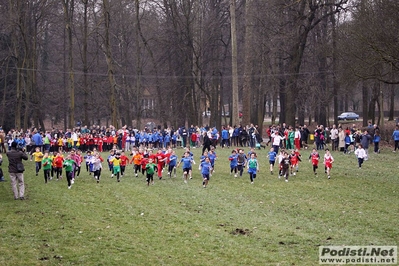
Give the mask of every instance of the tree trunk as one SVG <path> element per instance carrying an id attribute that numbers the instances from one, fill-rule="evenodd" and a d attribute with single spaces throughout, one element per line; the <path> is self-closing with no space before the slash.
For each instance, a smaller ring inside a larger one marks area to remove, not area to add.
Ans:
<path id="1" fill-rule="evenodd" d="M 104 45 L 104 49 L 105 57 L 108 69 L 107 74 L 108 74 L 108 78 L 110 85 L 110 96 L 109 101 L 110 99 L 111 122 L 114 127 L 119 128 L 117 109 L 116 96 L 117 83 L 116 82 L 114 72 L 114 65 L 112 55 L 110 37 L 110 32 L 109 34 L 110 26 L 110 20 L 111 22 L 110 13 L 110 9 L 109 0 L 103 0 L 103 11 L 105 31 L 104 36 L 105 40 Z"/>
<path id="2" fill-rule="evenodd" d="M 68 69 L 69 75 L 68 83 L 70 100 L 69 105 L 69 127 L 72 128 L 74 124 L 75 120 L 75 93 L 73 61 L 73 34 L 72 29 L 74 10 L 74 0 L 62 0 L 64 6 L 65 28 L 66 26 L 68 45 Z"/>
<path id="3" fill-rule="evenodd" d="M 367 122 L 369 118 L 368 115 L 368 105 L 369 101 L 368 88 L 365 83 L 365 81 L 363 81 L 362 88 L 362 102 L 363 122 L 363 126 L 366 127 L 368 123 L 369 122 Z"/>
<path id="4" fill-rule="evenodd" d="M 245 27 L 245 47 L 244 54 L 245 52 L 244 73 L 244 78 L 242 96 L 242 112 L 243 110 L 242 123 L 245 125 L 249 124 L 254 121 L 252 119 L 252 113 L 256 113 L 253 107 L 254 102 L 252 102 L 252 97 L 254 88 L 251 88 L 252 83 L 253 69 L 252 64 L 253 42 L 253 29 L 254 27 L 251 13 L 252 11 L 252 6 L 253 0 L 247 0 L 245 4 L 245 18 L 246 22 Z"/>
<path id="5" fill-rule="evenodd" d="M 88 0 L 82 0 L 84 6 L 83 23 L 83 52 L 82 50 L 83 75 L 83 121 L 85 125 L 89 125 L 89 98 L 88 77 L 88 60 L 87 56 L 88 48 Z"/>
<path id="6" fill-rule="evenodd" d="M 238 124 L 239 119 L 238 86 L 238 77 L 237 54 L 237 47 L 236 24 L 236 5 L 235 0 L 230 0 L 230 13 L 231 25 L 231 29 L 232 63 L 232 112 L 231 110 L 230 114 L 232 117 L 232 124 L 234 125 Z"/>

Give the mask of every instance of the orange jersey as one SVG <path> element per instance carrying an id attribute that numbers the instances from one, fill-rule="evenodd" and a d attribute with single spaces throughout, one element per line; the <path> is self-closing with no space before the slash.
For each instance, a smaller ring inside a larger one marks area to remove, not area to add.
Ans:
<path id="1" fill-rule="evenodd" d="M 143 158 L 143 155 L 139 153 L 137 153 L 133 156 L 132 160 L 135 165 L 140 165 Z"/>

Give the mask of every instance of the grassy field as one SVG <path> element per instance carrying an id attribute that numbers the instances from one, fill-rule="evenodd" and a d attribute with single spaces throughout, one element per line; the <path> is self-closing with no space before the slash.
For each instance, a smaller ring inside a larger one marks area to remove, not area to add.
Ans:
<path id="1" fill-rule="evenodd" d="M 261 170 L 255 182 L 251 186 L 247 172 L 240 178 L 229 175 L 229 163 L 227 158 L 231 150 L 217 148 L 216 173 L 212 176 L 208 187 L 203 189 L 197 164 L 194 168 L 193 179 L 187 184 L 182 183 L 181 167 L 176 178 L 155 179 L 155 185 L 147 187 L 142 176 L 134 177 L 132 168 L 128 167 L 127 174 L 119 183 L 104 169 L 100 185 L 85 170 L 69 191 L 65 179 L 44 184 L 43 172 L 34 175 L 34 162 L 25 162 L 26 201 L 13 200 L 7 169 L 7 158 L 2 165 L 7 181 L 0 184 L 1 216 L 0 223 L 0 265 L 318 265 L 318 249 L 320 245 L 397 245 L 399 238 L 398 216 L 399 212 L 399 155 L 387 149 L 380 154 L 372 154 L 361 170 L 357 170 L 357 162 L 354 156 L 333 152 L 335 162 L 332 171 L 332 179 L 328 180 L 322 170 L 318 176 L 314 176 L 308 161 L 309 151 L 301 151 L 305 159 L 300 165 L 299 173 L 287 183 L 270 174 L 266 160 L 267 150 L 259 151 Z M 194 148 L 195 159 L 199 158 L 200 150 Z M 177 149 L 178 156 L 183 153 L 182 149 Z"/>

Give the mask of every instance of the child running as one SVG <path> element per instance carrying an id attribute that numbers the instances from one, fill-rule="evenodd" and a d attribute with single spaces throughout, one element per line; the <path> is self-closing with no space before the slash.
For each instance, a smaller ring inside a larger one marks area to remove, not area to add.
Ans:
<path id="1" fill-rule="evenodd" d="M 115 156 L 115 150 L 111 149 L 113 150 L 110 150 L 110 155 L 109 153 L 107 160 L 110 173 L 111 171 L 111 175 L 112 179 L 114 177 L 113 170 L 113 166 L 112 161 Z"/>
<path id="2" fill-rule="evenodd" d="M 121 170 L 120 165 L 121 162 L 120 155 L 119 153 L 116 153 L 115 157 L 114 157 L 110 160 L 110 164 L 111 162 L 113 166 L 113 171 L 112 178 L 115 175 L 117 178 L 117 182 L 120 182 L 120 174 Z"/>
<path id="3" fill-rule="evenodd" d="M 298 172 L 298 164 L 301 159 L 300 158 L 298 154 L 293 150 L 292 150 L 290 158 L 291 162 L 291 175 L 294 175 L 295 177 L 297 170 Z"/>
<path id="4" fill-rule="evenodd" d="M 326 168 L 326 173 L 328 177 L 329 180 L 330 178 L 330 174 L 334 160 L 328 148 L 327 150 L 326 148 L 325 152 L 326 152 L 324 156 L 324 164 Z"/>
<path id="5" fill-rule="evenodd" d="M 145 167 L 146 171 L 146 177 L 147 185 L 148 187 L 150 183 L 150 181 L 153 186 L 154 184 L 153 176 L 155 172 L 156 164 L 153 163 L 153 159 L 151 158 L 149 158 L 148 162 Z"/>
<path id="6" fill-rule="evenodd" d="M 124 176 L 125 171 L 127 163 L 129 162 L 129 158 L 126 156 L 124 151 L 121 152 L 120 160 L 121 176 Z"/>
<path id="7" fill-rule="evenodd" d="M 320 156 L 316 149 L 314 147 L 312 151 L 312 152 L 309 156 L 309 162 L 311 162 L 312 163 L 314 175 L 317 175 L 316 169 L 317 170 L 320 157 Z"/>
<path id="8" fill-rule="evenodd" d="M 173 170 L 174 172 L 174 177 L 176 177 L 176 169 L 177 159 L 178 157 L 176 155 L 174 150 L 172 150 L 171 153 L 170 157 L 169 155 L 168 170 L 168 174 L 171 179 L 172 173 Z"/>
<path id="9" fill-rule="evenodd" d="M 233 150 L 231 155 L 229 156 L 230 164 L 230 176 L 233 172 L 235 173 L 234 177 L 237 177 L 237 151 L 235 150 Z"/>
<path id="10" fill-rule="evenodd" d="M 201 168 L 201 172 L 203 180 L 202 184 L 204 188 L 206 188 L 210 179 L 210 173 L 212 169 L 211 163 L 209 158 L 206 158 L 205 161 L 202 162 L 200 166 Z"/>
<path id="11" fill-rule="evenodd" d="M 240 148 L 237 157 L 237 169 L 239 172 L 239 176 L 241 177 L 243 173 L 244 167 L 246 167 L 247 158 L 243 150 L 241 149 Z"/>
<path id="12" fill-rule="evenodd" d="M 187 183 L 188 176 L 191 176 L 192 168 L 192 164 L 196 164 L 195 163 L 191 156 L 189 152 L 185 152 L 183 157 L 178 164 L 177 167 L 177 169 L 182 162 L 183 164 L 183 177 L 184 183 Z"/>
<path id="13" fill-rule="evenodd" d="M 133 152 L 133 157 L 131 161 L 131 163 L 133 162 L 134 167 L 134 171 L 135 177 L 138 177 L 138 172 L 142 171 L 141 170 L 141 161 L 143 158 L 143 150 L 141 149 L 137 150 Z"/>
<path id="14" fill-rule="evenodd" d="M 257 159 L 256 158 L 256 153 L 254 152 L 249 156 L 251 156 L 247 163 L 248 172 L 250 176 L 251 185 L 252 184 L 254 184 L 254 180 L 256 177 L 256 175 L 259 170 L 259 164 Z"/>
<path id="15" fill-rule="evenodd" d="M 289 170 L 291 164 L 291 160 L 290 157 L 287 152 L 283 152 L 284 157 L 283 157 L 281 162 L 280 164 L 281 172 L 281 176 L 284 177 L 285 177 L 285 182 L 288 182 Z"/>
<path id="16" fill-rule="evenodd" d="M 275 164 L 276 156 L 277 156 L 276 152 L 275 152 L 273 147 L 272 147 L 269 152 L 267 156 L 269 158 L 270 170 L 271 175 L 273 175 L 273 168 Z"/>
<path id="17" fill-rule="evenodd" d="M 74 182 L 72 178 L 73 176 L 73 170 L 76 163 L 71 157 L 69 154 L 66 159 L 63 163 L 63 167 L 65 168 L 67 180 L 68 185 L 68 189 L 71 189 L 71 187 Z"/>
<path id="18" fill-rule="evenodd" d="M 52 161 L 50 157 L 49 156 L 48 152 L 45 152 L 44 157 L 43 155 L 42 163 L 44 174 L 44 178 L 46 185 L 50 178 L 50 174 L 52 166 Z"/>
<path id="19" fill-rule="evenodd" d="M 367 157 L 367 155 L 362 145 L 360 143 L 358 146 L 358 149 L 356 149 L 355 154 L 358 160 L 358 164 L 360 170 L 361 168 L 365 158 Z"/>
<path id="20" fill-rule="evenodd" d="M 62 172 L 64 159 L 61 153 L 59 151 L 54 159 L 56 170 L 56 174 L 57 182 L 60 179 L 62 179 Z"/>
<path id="21" fill-rule="evenodd" d="M 41 152 L 39 147 L 36 147 L 35 151 L 36 152 L 32 153 L 32 157 L 34 157 L 35 164 L 36 176 L 38 176 L 38 172 L 40 171 L 42 165 L 43 153 Z"/>
<path id="22" fill-rule="evenodd" d="M 95 153 L 93 160 L 93 168 L 94 178 L 95 178 L 97 183 L 101 182 L 100 181 L 101 172 L 102 168 L 102 163 L 103 159 L 101 157 L 99 153 Z"/>

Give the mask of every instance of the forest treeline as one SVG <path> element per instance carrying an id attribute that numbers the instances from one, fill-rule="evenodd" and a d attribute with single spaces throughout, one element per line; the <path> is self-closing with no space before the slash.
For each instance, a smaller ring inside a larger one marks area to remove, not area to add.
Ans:
<path id="1" fill-rule="evenodd" d="M 1 23 L 0 34 L 0 124 L 7 128 L 27 128 L 33 126 L 45 128 L 44 121 L 62 122 L 65 128 L 73 127 L 78 121 L 88 125 L 105 121 L 118 127 L 123 124 L 138 126 L 144 118 L 154 118 L 163 125 L 203 124 L 203 112 L 210 113 L 209 123 L 220 128 L 222 114 L 230 113 L 230 124 L 237 124 L 240 112 L 243 124 L 262 124 L 265 115 L 291 125 L 311 121 L 326 125 L 329 118 L 336 117 L 342 111 L 358 111 L 363 114 L 364 122 L 382 123 L 383 110 L 387 111 L 390 119 L 394 119 L 395 95 L 398 86 L 399 46 L 399 1 L 391 0 L 139 0 L 0 0 Z"/>

